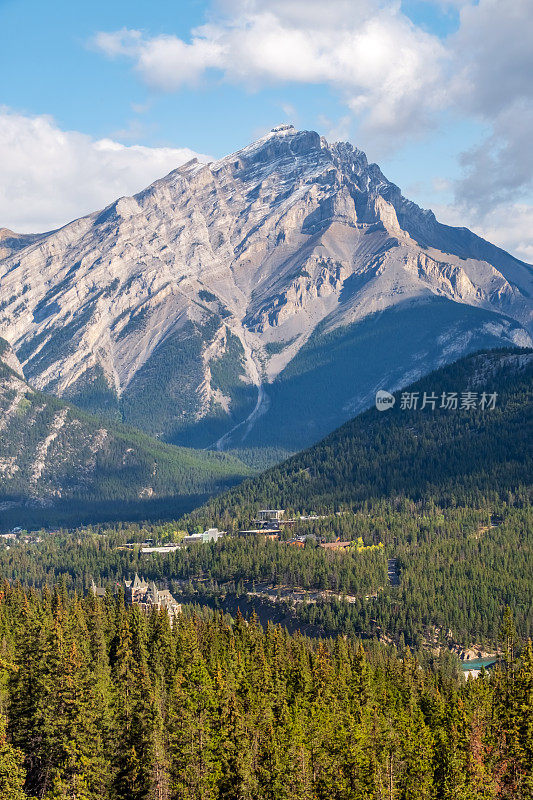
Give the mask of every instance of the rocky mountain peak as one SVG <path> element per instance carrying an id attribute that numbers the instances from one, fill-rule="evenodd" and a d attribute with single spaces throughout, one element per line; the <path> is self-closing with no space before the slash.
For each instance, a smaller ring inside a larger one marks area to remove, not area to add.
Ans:
<path id="1" fill-rule="evenodd" d="M 19 237 L 5 233 L 0 246 L 10 242 L 0 263 L 0 335 L 9 341 L 32 384 L 91 408 L 104 409 L 159 436 L 184 443 L 207 445 L 219 441 L 245 440 L 264 425 L 277 393 L 295 370 L 299 371 L 320 338 L 358 329 L 385 314 L 424 307 L 437 299 L 452 311 L 446 320 L 428 323 L 438 343 L 436 349 L 414 344 L 416 337 L 405 326 L 399 334 L 408 352 L 398 374 L 412 376 L 416 347 L 421 371 L 479 344 L 510 342 L 527 345 L 532 325 L 530 268 L 466 230 L 440 225 L 432 214 L 411 203 L 358 148 L 347 142 L 329 143 L 317 133 L 282 124 L 241 150 L 208 164 L 192 160 L 132 197 L 122 197 L 109 206 L 47 235 Z M 376 360 L 375 373 L 335 395 L 336 414 L 332 427 L 369 400 L 369 386 L 385 379 Z M 328 423 L 313 418 L 312 404 L 306 412 L 313 431 Z M 477 309 L 476 321 L 463 325 L 468 309 Z M 330 363 L 332 353 L 318 357 L 317 363 Z M 319 381 L 319 394 L 329 392 Z"/>
<path id="2" fill-rule="evenodd" d="M 322 141 L 320 135 L 313 131 L 297 131 L 293 125 L 281 125 L 274 128 L 268 133 L 249 145 L 234 153 L 208 165 L 214 173 L 231 165 L 236 172 L 244 177 L 248 173 L 256 174 L 263 168 L 270 172 L 277 170 L 288 170 L 298 168 L 298 161 L 303 159 L 316 158 L 320 154 L 322 147 Z"/>

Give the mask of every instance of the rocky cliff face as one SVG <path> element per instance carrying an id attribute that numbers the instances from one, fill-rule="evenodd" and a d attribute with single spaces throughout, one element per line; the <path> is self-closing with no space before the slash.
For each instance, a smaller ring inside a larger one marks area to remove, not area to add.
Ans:
<path id="1" fill-rule="evenodd" d="M 305 445 L 365 406 L 377 386 L 392 388 L 475 347 L 532 343 L 531 268 L 465 230 L 440 225 L 432 214 L 407 201 L 364 154 L 347 143 L 329 144 L 317 134 L 283 126 L 242 150 L 208 166 L 192 160 L 134 197 L 122 197 L 109 207 L 48 234 L 26 239 L 4 235 L 4 256 L 0 263 L 0 333 L 13 347 L 28 379 L 37 387 L 130 422 L 171 441 L 196 445 L 249 443 Z M 286 430 L 278 432 L 281 411 Z"/>

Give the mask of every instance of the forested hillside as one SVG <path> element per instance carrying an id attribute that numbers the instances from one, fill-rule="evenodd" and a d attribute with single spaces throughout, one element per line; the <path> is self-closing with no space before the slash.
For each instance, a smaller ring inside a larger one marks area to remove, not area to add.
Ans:
<path id="1" fill-rule="evenodd" d="M 502 351 L 468 358 L 433 375 L 411 388 L 420 394 L 487 390 L 498 393 L 494 409 L 402 410 L 400 396 L 393 411 L 367 411 L 312 449 L 220 496 L 176 524 L 146 526 L 126 525 L 114 530 L 65 531 L 34 544 L 21 543 L 0 551 L 0 570 L 5 577 L 42 587 L 67 576 L 70 586 L 82 592 L 88 588 L 90 574 L 103 585 L 112 585 L 136 572 L 164 582 L 187 599 L 233 610 L 248 596 L 258 607 L 284 591 L 289 595 L 284 607 L 293 625 L 330 635 L 345 633 L 366 638 L 379 637 L 417 647 L 479 647 L 492 653 L 497 645 L 499 623 L 504 607 L 511 606 L 520 635 L 527 638 L 533 631 L 531 468 L 531 353 Z M 303 549 L 257 538 L 227 538 L 214 545 L 199 545 L 164 554 L 143 555 L 137 550 L 123 550 L 125 541 L 172 540 L 180 527 L 193 531 L 216 523 L 230 532 L 248 524 L 263 504 L 285 507 L 288 514 L 310 511 L 322 512 L 323 518 L 300 520 L 281 537 L 312 534 Z M 360 536 L 365 548 L 333 553 L 317 546 L 321 540 L 357 540 Z M 400 583 L 391 586 L 387 576 L 387 559 L 394 559 Z M 291 590 L 315 593 L 311 599 L 292 605 Z M 263 584 L 260 594 L 255 584 Z"/>
<path id="2" fill-rule="evenodd" d="M 69 596 L 63 586 L 40 594 L 4 584 L 0 609 L 2 644 L 0 695 L 0 796 L 6 800 L 75 798 L 81 800 L 345 800 L 380 797 L 407 800 L 526 800 L 531 797 L 533 758 L 531 728 L 533 696 L 533 651 L 515 640 L 509 615 L 502 630 L 503 658 L 490 679 L 461 683 L 446 660 L 429 672 L 406 650 L 399 654 L 376 645 L 365 651 L 357 642 L 340 639 L 315 642 L 270 625 L 265 632 L 254 619 L 232 621 L 219 615 L 183 613 L 171 628 L 166 612 L 144 615 L 135 607 L 125 607 L 122 593 L 104 598 Z"/>
<path id="3" fill-rule="evenodd" d="M 316 445 L 211 501 L 193 516 L 199 519 L 220 519 L 224 525 L 247 523 L 259 507 L 285 508 L 290 512 L 331 512 L 368 506 L 372 501 L 405 499 L 451 505 L 482 507 L 492 500 L 505 499 L 520 488 L 531 484 L 533 455 L 531 447 L 532 423 L 533 355 L 530 350 L 513 351 L 501 350 L 472 355 L 435 372 L 395 395 L 395 407 L 383 412 L 372 409 L 356 417 Z M 442 394 L 457 393 L 457 408 L 440 408 Z M 418 397 L 418 409 L 402 408 L 402 395 L 413 395 Z M 463 394 L 469 392 L 476 395 L 476 408 L 461 408 Z M 497 394 L 494 408 L 482 407 L 482 394 Z M 422 409 L 424 394 L 437 400 Z"/>
<path id="4" fill-rule="evenodd" d="M 258 568 L 261 563 L 251 543 L 237 542 L 228 564 L 229 549 L 225 546 L 187 569 L 203 601 L 216 604 L 228 589 L 226 585 L 217 589 L 217 583 L 230 582 L 229 590 L 237 593 L 253 590 L 252 580 L 270 581 L 272 585 L 322 589 L 351 595 L 350 603 L 338 598 L 287 606 L 287 613 L 295 615 L 302 627 L 311 626 L 326 633 L 384 637 L 413 646 L 478 646 L 491 650 L 496 647 L 499 620 L 506 605 L 511 606 L 521 635 L 528 637 L 533 630 L 533 567 L 531 487 L 532 469 L 532 392 L 533 354 L 527 350 L 505 350 L 476 354 L 438 371 L 397 394 L 394 407 L 383 413 L 373 409 L 360 415 L 315 446 L 214 499 L 181 521 L 185 527 L 216 523 L 230 531 L 249 526 L 260 508 L 284 508 L 297 522 L 281 536 L 312 535 L 300 557 L 300 566 L 285 568 L 284 543 L 263 545 L 269 551 L 272 567 Z M 354 541 L 360 536 L 368 546 L 383 543 L 384 551 L 372 567 L 365 552 L 337 553 L 333 578 L 327 557 L 312 554 L 318 540 Z M 183 575 L 177 559 L 150 564 L 161 577 Z M 394 586 L 382 575 L 388 559 L 393 558 L 399 581 Z M 457 393 L 457 408 L 440 408 L 441 397 Z M 418 396 L 418 409 L 402 408 L 402 397 Z M 475 400 L 475 407 L 461 409 L 462 396 Z M 438 399 L 422 409 L 424 395 Z M 299 514 L 319 514 L 319 518 L 299 520 Z M 483 394 L 496 397 L 481 408 Z M 302 569 L 303 562 L 314 563 L 311 572 Z"/>
<path id="5" fill-rule="evenodd" d="M 178 523 L 131 524 L 56 531 L 7 541 L 0 546 L 0 769 L 0 799 L 20 800 L 377 800 L 529 800 L 533 795 L 533 652 L 527 640 L 533 629 L 531 466 L 530 441 L 532 352 L 505 351 L 467 358 L 409 388 L 408 394 L 465 392 L 496 393 L 494 408 L 402 410 L 400 394 L 392 411 L 364 413 L 315 447 L 214 500 Z M 299 520 L 275 542 L 260 536 L 232 537 L 162 553 L 146 553 L 125 543 L 150 538 L 157 542 L 179 539 L 181 526 L 190 531 L 218 521 L 233 532 L 264 504 L 286 507 L 288 513 L 323 512 L 314 519 Z M 167 612 L 124 605 L 123 581 L 138 573 L 169 588 L 184 606 L 171 627 Z M 474 646 L 498 654 L 490 677 L 464 683 L 453 649 Z M 314 639 L 237 613 L 240 604 L 285 613 Z M 299 589 L 300 601 L 265 600 L 262 584 L 272 591 Z M 38 415 L 46 398 L 25 389 L 23 412 Z M 341 552 L 318 545 L 338 538 L 361 543 Z M 302 548 L 288 545 L 289 536 L 311 534 Z M 108 590 L 103 599 L 88 591 L 93 579 Z M 81 425 L 90 418 L 58 402 Z M 398 583 L 389 578 L 390 561 Z"/>
<path id="6" fill-rule="evenodd" d="M 238 459 L 225 454 L 174 447 L 160 442 L 130 428 L 99 419 L 53 397 L 34 391 L 17 371 L 16 361 L 6 344 L 0 340 L 0 527 L 14 526 L 37 527 L 43 524 L 72 525 L 84 522 L 169 516 L 178 516 L 196 506 L 208 497 L 234 484 L 250 473 L 250 469 Z"/>
<path id="7" fill-rule="evenodd" d="M 231 611 L 254 607 L 263 619 L 285 620 L 290 629 L 300 629 L 320 635 L 346 634 L 407 644 L 416 649 L 473 648 L 494 652 L 498 645 L 501 616 L 506 606 L 512 609 L 518 634 L 525 639 L 533 635 L 533 511 L 524 494 L 515 496 L 513 505 L 504 502 L 492 509 L 418 507 L 412 503 L 393 510 L 385 503 L 373 509 L 299 524 L 293 533 L 312 533 L 320 539 L 337 537 L 365 543 L 342 551 L 322 549 L 312 538 L 301 548 L 260 536 L 226 537 L 216 543 L 191 545 L 169 552 L 146 554 L 138 548 L 123 547 L 126 541 L 169 541 L 176 537 L 176 524 L 126 525 L 111 529 L 91 528 L 40 534 L 41 542 L 19 541 L 0 548 L 0 574 L 10 581 L 41 588 L 65 580 L 68 587 L 84 595 L 93 580 L 113 590 L 122 580 L 137 573 L 168 586 L 182 600 Z M 388 559 L 394 559 L 400 582 L 391 585 L 387 572 Z"/>

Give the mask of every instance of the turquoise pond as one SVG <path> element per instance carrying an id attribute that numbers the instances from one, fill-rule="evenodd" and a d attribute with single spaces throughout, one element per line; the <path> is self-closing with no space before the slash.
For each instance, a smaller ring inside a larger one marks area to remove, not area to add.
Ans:
<path id="1" fill-rule="evenodd" d="M 463 670 L 463 671 L 472 670 L 480 670 L 482 666 L 486 667 L 493 664 L 497 661 L 497 658 L 493 656 L 494 657 L 489 657 L 477 659 L 472 659 L 467 661 L 463 661 L 461 665 Z"/>

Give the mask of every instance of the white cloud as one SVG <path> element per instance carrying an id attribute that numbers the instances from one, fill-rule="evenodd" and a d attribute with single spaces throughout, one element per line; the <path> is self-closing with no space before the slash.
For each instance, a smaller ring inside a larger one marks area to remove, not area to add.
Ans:
<path id="1" fill-rule="evenodd" d="M 451 9 L 460 9 L 466 6 L 472 5 L 476 0 L 423 0 L 421 1 L 431 5 L 435 5 L 441 8 L 446 11 L 448 11 Z"/>
<path id="2" fill-rule="evenodd" d="M 484 216 L 478 231 L 481 236 L 507 250 L 528 263 L 533 263 L 533 206 L 525 204 L 507 204 L 493 210 Z"/>
<path id="3" fill-rule="evenodd" d="M 217 42 L 204 37 L 194 37 L 191 43 L 186 43 L 174 36 L 162 35 L 146 40 L 140 31 L 123 29 L 112 33 L 101 32 L 96 35 L 92 43 L 95 48 L 112 58 L 120 55 L 132 57 L 136 60 L 136 68 L 149 86 L 165 91 L 173 91 L 184 85 L 196 84 L 207 69 L 222 66 L 224 62 L 224 48 Z"/>
<path id="4" fill-rule="evenodd" d="M 489 132 L 485 139 L 460 157 L 464 175 L 455 185 L 456 207 L 445 211 L 458 224 L 467 224 L 523 257 L 531 258 L 531 206 L 525 205 L 533 193 L 533 53 L 533 3 L 529 0 L 427 0 L 443 7 L 456 7 L 460 15 L 459 31 L 443 40 L 414 25 L 401 10 L 400 0 L 329 0 L 327 7 L 323 0 L 213 0 L 208 23 L 192 31 L 187 40 L 171 35 L 150 36 L 141 31 L 125 29 L 98 33 L 91 44 L 109 57 L 129 59 L 141 79 L 154 90 L 170 92 L 214 79 L 255 88 L 299 82 L 329 85 L 345 103 L 346 111 L 337 121 L 322 120 L 329 138 L 347 138 L 355 118 L 358 126 L 358 145 L 370 149 L 372 158 L 437 125 L 442 110 L 481 122 Z M 82 134 L 61 131 L 45 117 L 31 119 L 6 112 L 0 115 L 0 223 L 28 231 L 51 226 L 108 203 L 118 195 L 135 191 L 190 156 L 190 151 L 118 145 L 107 140 L 97 142 Z M 120 133 L 120 138 L 139 136 L 137 122 Z M 435 197 L 449 192 L 448 184 L 434 184 Z"/>
<path id="5" fill-rule="evenodd" d="M 480 0 L 479 4 L 462 9 L 460 30 L 450 39 L 450 48 L 457 66 L 454 82 L 454 92 L 458 108 L 465 114 L 474 115 L 492 128 L 485 140 L 462 156 L 465 175 L 457 186 L 458 202 L 474 204 L 489 211 L 502 203 L 533 190 L 533 82 L 530 78 L 533 73 L 533 5 L 530 0 Z"/>
<path id="6" fill-rule="evenodd" d="M 442 106 L 445 93 L 443 77 L 447 56 L 446 50 L 438 38 L 416 27 L 399 9 L 399 4 L 374 0 L 330 0 L 326 10 L 322 1 L 280 0 L 227 1 L 219 4 L 219 17 L 192 31 L 189 43 L 175 36 L 146 37 L 141 32 L 124 29 L 113 33 L 98 33 L 92 45 L 110 57 L 123 56 L 133 59 L 136 71 L 151 88 L 162 91 L 175 91 L 185 85 L 199 84 L 213 69 L 228 82 L 243 84 L 253 89 L 266 85 L 298 82 L 330 85 L 343 97 L 349 108 L 361 118 L 364 127 L 375 135 L 398 137 L 429 122 L 430 114 Z"/>
<path id="7" fill-rule="evenodd" d="M 457 90 L 464 110 L 492 118 L 521 98 L 533 99 L 533 84 L 531 80 L 533 69 L 533 6 L 530 0 L 480 0 L 477 4 L 464 7 L 460 15 L 460 28 L 450 40 L 448 45 L 456 64 Z"/>
<path id="8" fill-rule="evenodd" d="M 286 117 L 294 124 L 296 124 L 297 116 L 298 118 L 298 113 L 294 105 L 290 104 L 292 103 L 283 102 L 280 107 Z"/>
<path id="9" fill-rule="evenodd" d="M 533 149 L 532 145 L 533 125 L 533 103 L 529 103 L 523 98 L 504 108 L 494 119 L 492 133 L 483 141 L 470 150 L 462 154 L 461 161 L 465 171 L 463 177 L 456 185 L 457 197 L 460 202 L 476 206 L 480 210 L 484 209 L 489 210 L 504 202 L 515 199 L 533 190 Z"/>
<path id="10" fill-rule="evenodd" d="M 110 33 L 106 32 L 98 32 L 94 38 L 93 43 L 96 48 L 110 57 L 121 55 L 130 55 L 135 56 L 142 40 L 142 34 L 138 31 L 124 28 L 119 31 Z"/>
<path id="11" fill-rule="evenodd" d="M 39 232 L 61 226 L 74 218 L 94 211 L 108 204 L 118 197 L 139 191 L 158 178 L 197 155 L 187 148 L 153 148 L 136 145 L 126 146 L 110 139 L 95 140 L 78 132 L 60 130 L 51 118 L 43 116 L 29 117 L 0 108 L 0 225 L 21 232 Z"/>
<path id="12" fill-rule="evenodd" d="M 319 121 L 325 133 L 326 138 L 330 141 L 344 141 L 349 140 L 350 134 L 350 129 L 352 120 L 350 115 L 346 114 L 341 116 L 338 120 L 332 120 L 324 115 L 319 115 Z"/>
<path id="13" fill-rule="evenodd" d="M 532 149 L 528 140 L 533 137 L 533 3 L 529 0 L 425 0 L 446 9 L 455 8 L 459 13 L 460 29 L 444 41 L 413 24 L 402 11 L 400 0 L 329 0 L 327 6 L 320 0 L 213 0 L 210 22 L 192 31 L 189 42 L 174 36 L 149 37 L 134 29 L 98 34 L 93 44 L 110 57 L 121 55 L 132 59 L 139 75 L 151 88 L 169 92 L 206 79 L 212 70 L 225 80 L 257 89 L 264 85 L 300 82 L 330 85 L 344 101 L 352 117 L 358 121 L 358 146 L 371 147 L 374 156 L 401 144 L 406 138 L 418 137 L 438 121 L 440 111 L 449 110 L 485 123 L 493 129 L 485 141 L 462 157 L 466 176 L 457 185 L 458 202 L 472 202 L 476 194 L 480 205 L 491 207 L 507 199 L 507 192 L 529 190 L 533 181 Z"/>
<path id="14" fill-rule="evenodd" d="M 493 209 L 480 213 L 476 208 L 456 205 L 434 205 L 433 209 L 439 221 L 452 226 L 466 226 L 482 237 L 528 263 L 533 263 L 533 205 L 525 203 L 518 203 L 506 202 Z"/>
<path id="15" fill-rule="evenodd" d="M 485 139 L 459 157 L 464 173 L 455 186 L 457 217 L 471 219 L 471 225 L 478 233 L 527 261 L 533 261 L 533 206 L 526 204 L 533 191 L 533 82 L 530 78 L 533 73 L 533 5 L 530 0 L 480 0 L 477 4 L 468 5 L 461 10 L 459 31 L 450 38 L 448 45 L 455 67 L 451 96 L 459 112 L 481 120 L 491 130 Z"/>

